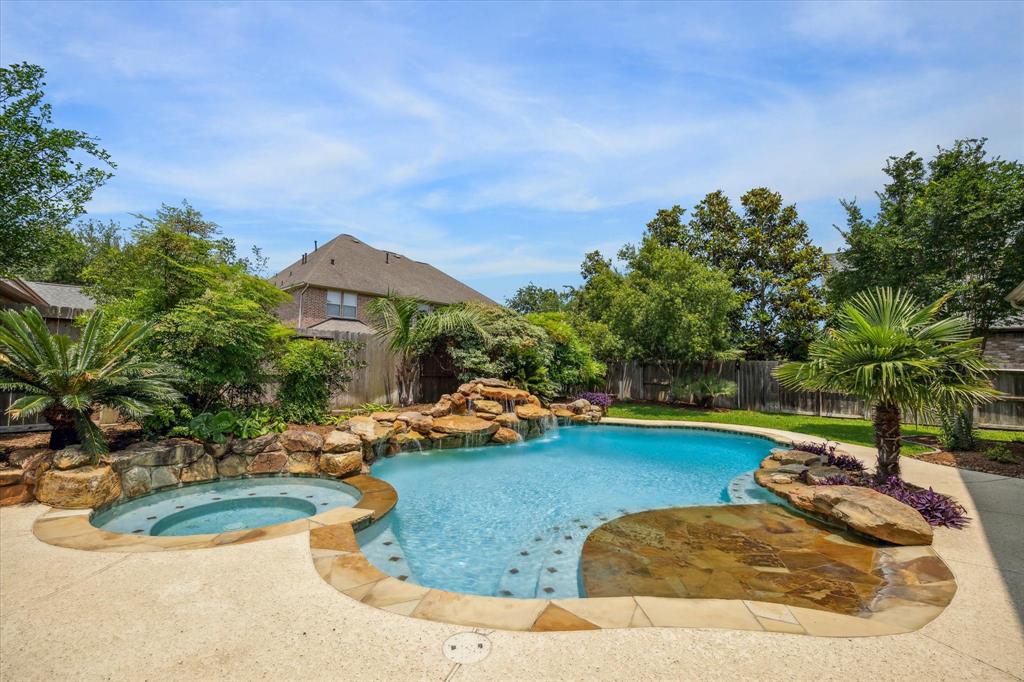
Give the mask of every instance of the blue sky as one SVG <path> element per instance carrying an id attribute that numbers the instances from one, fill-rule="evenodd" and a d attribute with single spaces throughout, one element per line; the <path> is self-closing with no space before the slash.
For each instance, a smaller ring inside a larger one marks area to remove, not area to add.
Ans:
<path id="1" fill-rule="evenodd" d="M 885 157 L 911 150 L 928 153 L 958 137 L 987 136 L 992 151 L 1010 159 L 1024 157 L 1024 3 L 593 4 L 115 3 L 1 2 L 0 57 L 5 64 L 25 60 L 45 66 L 57 123 L 97 135 L 118 164 L 117 176 L 94 195 L 89 215 L 132 223 L 129 214 L 188 199 L 239 243 L 240 252 L 259 244 L 277 269 L 340 232 L 436 265 L 501 301 L 528 280 L 553 287 L 576 282 L 583 253 L 596 248 L 610 254 L 639 235 L 658 207 L 689 205 L 719 187 L 736 198 L 749 187 L 769 186 L 797 204 L 817 243 L 830 251 L 842 242 L 832 225 L 843 220 L 838 198 L 855 198 L 872 211 Z"/>

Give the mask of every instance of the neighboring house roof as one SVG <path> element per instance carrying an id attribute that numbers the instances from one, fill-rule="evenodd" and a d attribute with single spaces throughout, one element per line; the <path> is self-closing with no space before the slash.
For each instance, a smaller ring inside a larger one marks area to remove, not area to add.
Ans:
<path id="1" fill-rule="evenodd" d="M 82 288 L 76 285 L 59 284 L 27 281 L 15 278 L 15 279 L 0 280 L 0 294 L 19 302 L 40 306 L 62 307 L 83 310 L 93 309 L 96 305 L 94 300 L 82 292 Z"/>
<path id="2" fill-rule="evenodd" d="M 1024 280 L 1019 285 L 1012 290 L 1006 297 L 1006 300 L 1010 302 L 1013 307 L 1018 308 L 1024 308 Z"/>
<path id="3" fill-rule="evenodd" d="M 348 332 L 368 334 L 372 334 L 373 330 L 364 323 L 357 320 L 342 319 L 332 318 L 313 325 L 307 328 L 312 330 L 334 332 Z"/>
<path id="4" fill-rule="evenodd" d="M 493 304 L 494 301 L 429 264 L 413 260 L 402 255 L 374 248 L 347 234 L 341 234 L 298 261 L 287 267 L 272 277 L 271 281 L 280 288 L 290 290 L 303 285 L 380 295 L 385 295 L 391 292 L 440 304 L 474 301 Z"/>

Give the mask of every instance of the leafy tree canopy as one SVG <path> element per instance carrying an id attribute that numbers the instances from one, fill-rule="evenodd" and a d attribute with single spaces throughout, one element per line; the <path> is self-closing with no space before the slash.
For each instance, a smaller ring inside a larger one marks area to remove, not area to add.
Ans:
<path id="1" fill-rule="evenodd" d="M 585 284 L 574 293 L 574 312 L 592 325 L 586 338 L 603 328 L 609 337 L 601 351 L 602 357 L 652 360 L 678 366 L 684 364 L 701 362 L 717 357 L 731 349 L 730 318 L 740 304 L 725 273 L 709 267 L 680 249 L 664 245 L 649 234 L 639 247 L 629 247 L 622 252 L 626 265 L 624 272 L 619 272 L 597 252 L 588 253 L 581 269 Z M 577 325 L 584 330 L 588 325 Z"/>
<path id="2" fill-rule="evenodd" d="M 878 286 L 902 287 L 921 299 L 932 300 L 949 291 L 955 292 L 947 307 L 951 313 L 965 315 L 977 332 L 1013 314 L 1005 295 L 1024 279 L 1024 164 L 987 155 L 984 138 L 957 140 L 950 149 L 938 148 L 936 155 L 928 162 L 913 152 L 889 159 L 884 169 L 889 180 L 877 194 L 881 207 L 874 219 L 866 218 L 854 201 L 843 202 L 847 212 L 847 227 L 841 231 L 848 245 L 837 255 L 841 268 L 829 278 L 830 297 L 842 302 L 858 292 Z"/>
<path id="3" fill-rule="evenodd" d="M 558 312 L 565 307 L 564 297 L 554 289 L 541 287 L 532 283 L 518 289 L 512 297 L 506 300 L 506 306 L 522 314 Z"/>
<path id="4" fill-rule="evenodd" d="M 740 347 L 752 358 L 769 358 L 803 356 L 826 314 L 821 285 L 827 262 L 820 248 L 811 244 L 806 223 L 799 218 L 795 205 L 785 205 L 781 195 L 766 188 L 754 188 L 741 197 L 742 214 L 734 210 L 728 197 L 721 191 L 712 192 L 694 207 L 689 221 L 684 221 L 686 211 L 678 205 L 659 211 L 647 226 L 646 237 L 665 247 L 682 250 L 706 265 L 724 271 L 742 298 L 742 306 L 736 309 L 732 319 L 733 330 Z M 619 254 L 625 261 L 639 254 L 635 246 L 627 246 Z"/>
<path id="5" fill-rule="evenodd" d="M 53 125 L 52 106 L 44 101 L 45 69 L 23 62 L 0 69 L 0 198 L 0 275 L 20 274 L 44 261 L 49 253 L 58 250 L 62 230 L 85 211 L 85 205 L 99 186 L 112 176 L 110 169 L 115 167 L 107 152 L 98 145 L 96 139 L 81 131 L 59 128 Z"/>

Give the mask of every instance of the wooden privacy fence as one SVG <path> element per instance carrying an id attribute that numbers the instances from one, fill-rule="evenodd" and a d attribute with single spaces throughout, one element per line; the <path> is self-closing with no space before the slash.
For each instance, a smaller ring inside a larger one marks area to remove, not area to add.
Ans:
<path id="1" fill-rule="evenodd" d="M 777 413 L 847 418 L 870 418 L 870 407 L 858 399 L 839 394 L 818 392 L 808 393 L 783 390 L 772 375 L 772 370 L 782 363 L 778 361 L 739 361 L 715 364 L 710 371 L 721 377 L 736 382 L 737 388 L 735 397 L 718 399 L 715 404 L 719 407 Z M 656 363 L 633 361 L 609 364 L 605 390 L 621 400 L 653 401 L 662 402 L 668 401 L 673 377 Z M 994 376 L 994 385 L 1008 396 L 975 409 L 975 424 L 981 427 L 1024 429 L 1024 369 L 998 369 Z M 934 425 L 935 419 L 928 415 L 912 415 L 907 421 Z"/>

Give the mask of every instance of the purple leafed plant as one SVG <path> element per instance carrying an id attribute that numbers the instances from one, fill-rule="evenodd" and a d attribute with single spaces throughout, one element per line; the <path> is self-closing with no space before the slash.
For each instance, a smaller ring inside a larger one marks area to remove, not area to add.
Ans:
<path id="1" fill-rule="evenodd" d="M 612 405 L 613 399 L 611 394 L 599 392 L 581 392 L 574 397 L 574 400 L 579 399 L 587 400 L 592 405 L 601 408 L 602 410 L 606 410 Z"/>
<path id="2" fill-rule="evenodd" d="M 942 526 L 959 529 L 967 525 L 970 519 L 966 514 L 966 510 L 951 498 L 936 492 L 930 488 L 924 490 L 908 487 L 904 481 L 898 477 L 894 476 L 889 478 L 883 483 L 871 484 L 871 488 L 916 509 L 933 526 Z"/>
<path id="3" fill-rule="evenodd" d="M 820 480 L 820 485 L 859 485 L 851 477 L 845 474 L 836 474 L 834 475 L 827 476 Z"/>
<path id="4" fill-rule="evenodd" d="M 865 471 L 865 465 L 859 460 L 849 455 L 840 454 L 836 454 L 837 443 L 828 442 L 824 443 L 803 442 L 794 444 L 793 448 L 797 450 L 808 452 L 823 457 L 826 465 L 836 467 L 847 471 L 856 472 Z"/>

